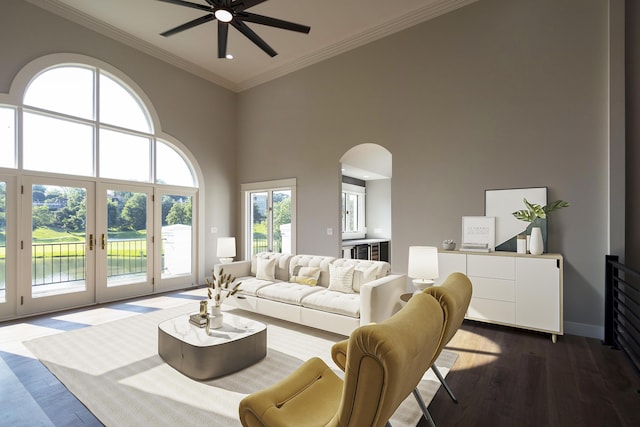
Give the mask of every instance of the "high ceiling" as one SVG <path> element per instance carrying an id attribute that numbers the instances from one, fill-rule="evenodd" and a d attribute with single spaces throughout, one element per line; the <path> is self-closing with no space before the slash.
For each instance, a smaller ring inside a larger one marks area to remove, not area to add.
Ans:
<path id="1" fill-rule="evenodd" d="M 236 30 L 230 27 L 228 38 L 228 51 L 235 59 L 217 59 L 217 22 L 209 22 L 170 37 L 162 37 L 160 33 L 207 14 L 198 10 L 154 0 L 25 0 L 34 4 L 168 62 L 199 76 L 234 91 L 241 91 L 336 55 L 476 1 L 470 0 L 268 0 L 246 11 L 310 26 L 311 30 L 308 35 L 255 24 L 247 24 L 279 54 L 271 58 Z M 206 0 L 188 0 L 194 3 L 207 5 Z"/>

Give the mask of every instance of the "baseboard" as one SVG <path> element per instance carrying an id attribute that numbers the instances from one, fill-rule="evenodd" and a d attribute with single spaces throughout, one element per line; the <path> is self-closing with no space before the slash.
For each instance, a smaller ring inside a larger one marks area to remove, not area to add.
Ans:
<path id="1" fill-rule="evenodd" d="M 574 335 L 598 339 L 602 340 L 604 337 L 604 328 L 603 326 L 588 324 L 573 322 L 564 322 L 564 333 Z"/>

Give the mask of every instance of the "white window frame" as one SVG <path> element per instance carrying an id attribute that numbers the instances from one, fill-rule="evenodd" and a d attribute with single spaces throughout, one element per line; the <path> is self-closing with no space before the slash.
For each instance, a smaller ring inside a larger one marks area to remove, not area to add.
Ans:
<path id="1" fill-rule="evenodd" d="M 346 201 L 347 195 L 357 195 L 358 212 L 356 220 L 357 230 L 350 230 L 342 229 L 342 239 L 344 240 L 365 238 L 366 234 L 366 187 L 359 186 L 346 183 L 342 183 L 342 190 L 341 199 Z M 350 213 L 346 210 L 346 206 L 342 205 L 342 224 L 348 224 L 349 222 Z"/>
<path id="2" fill-rule="evenodd" d="M 256 192 L 270 192 L 282 190 L 289 190 L 291 193 L 291 253 L 297 253 L 297 249 L 296 190 L 296 178 L 278 180 L 241 184 L 241 196 L 243 201 L 242 206 L 242 216 L 243 220 L 242 233 L 242 243 L 243 247 L 240 253 L 244 253 L 244 259 L 251 259 L 252 254 L 251 251 L 251 214 L 252 210 L 251 197 L 251 193 Z"/>

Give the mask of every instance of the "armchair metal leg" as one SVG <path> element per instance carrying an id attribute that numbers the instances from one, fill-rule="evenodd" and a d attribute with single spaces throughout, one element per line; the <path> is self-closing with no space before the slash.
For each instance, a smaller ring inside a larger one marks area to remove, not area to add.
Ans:
<path id="1" fill-rule="evenodd" d="M 457 405 L 458 401 L 452 392 L 452 391 L 449 387 L 444 378 L 441 374 L 438 368 L 435 363 L 433 364 L 432 365 L 432 369 L 443 386 L 452 399 Z"/>
<path id="2" fill-rule="evenodd" d="M 428 410 L 427 406 L 421 396 L 417 388 L 413 389 L 413 394 L 419 405 L 427 421 L 431 427 L 436 427 L 434 422 Z"/>

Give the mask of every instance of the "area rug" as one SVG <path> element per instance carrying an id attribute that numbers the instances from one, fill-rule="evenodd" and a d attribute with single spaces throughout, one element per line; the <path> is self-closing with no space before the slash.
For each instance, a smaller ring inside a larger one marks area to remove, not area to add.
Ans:
<path id="1" fill-rule="evenodd" d="M 330 366 L 335 366 L 330 355 L 330 348 L 334 342 L 344 339 L 342 336 L 239 310 L 233 313 L 267 323 L 268 349 L 266 358 L 254 365 L 228 376 L 208 381 L 196 381 L 185 376 L 164 362 L 157 352 L 157 324 L 166 319 L 196 311 L 197 307 L 193 303 L 187 305 L 136 316 L 99 325 L 27 341 L 25 345 L 101 422 L 108 426 L 199 426 L 203 425 L 240 427 L 237 411 L 240 400 L 249 393 L 264 388 L 285 377 L 312 356 L 319 356 Z M 391 421 L 394 427 L 415 427 L 422 413 L 413 397 L 409 396 L 397 411 Z M 436 377 L 429 370 L 418 387 L 426 403 L 430 402 L 440 385 Z M 453 352 L 443 351 L 437 363 L 442 373 L 446 375 L 458 356 Z"/>

